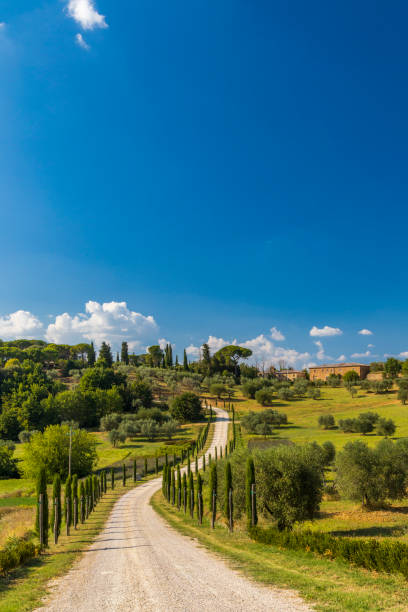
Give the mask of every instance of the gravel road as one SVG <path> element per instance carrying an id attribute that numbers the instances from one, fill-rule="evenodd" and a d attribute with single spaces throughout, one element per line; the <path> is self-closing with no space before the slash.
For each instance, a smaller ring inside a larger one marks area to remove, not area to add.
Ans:
<path id="1" fill-rule="evenodd" d="M 172 530 L 154 511 L 149 503 L 150 498 L 161 486 L 161 478 L 156 478 L 141 485 L 125 494 L 115 505 L 103 531 L 88 550 L 66 575 L 52 583 L 50 599 L 39 610 L 53 612 L 119 612 L 137 611 L 150 612 L 241 611 L 302 611 L 311 609 L 292 591 L 270 588 L 254 583 L 230 568 L 219 558 L 200 547 L 192 540 Z M 208 450 L 214 457 L 214 447 L 225 446 L 228 429 L 228 414 L 220 409 L 215 409 L 217 417 L 212 445 Z"/>

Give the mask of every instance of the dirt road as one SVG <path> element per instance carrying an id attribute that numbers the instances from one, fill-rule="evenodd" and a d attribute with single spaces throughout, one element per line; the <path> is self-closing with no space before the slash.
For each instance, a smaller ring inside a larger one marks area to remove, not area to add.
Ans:
<path id="1" fill-rule="evenodd" d="M 90 548 L 65 577 L 57 580 L 49 600 L 41 610 L 51 612 L 121 612 L 138 611 L 149 612 L 210 611 L 297 611 L 310 609 L 295 595 L 289 591 L 267 588 L 250 581 L 225 565 L 223 561 L 201 548 L 193 541 L 172 530 L 154 511 L 149 503 L 150 498 L 161 486 L 161 478 L 157 478 L 139 486 L 125 494 L 115 505 L 104 529 Z M 225 446 L 228 429 L 228 413 L 216 408 L 217 418 L 212 445 L 208 450 L 214 457 L 214 447 Z"/>

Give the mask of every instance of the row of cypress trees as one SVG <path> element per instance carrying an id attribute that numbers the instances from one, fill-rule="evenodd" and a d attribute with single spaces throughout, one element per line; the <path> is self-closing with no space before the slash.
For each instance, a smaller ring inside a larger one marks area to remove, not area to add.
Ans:
<path id="1" fill-rule="evenodd" d="M 204 508 L 202 491 L 203 485 L 203 480 L 198 468 L 198 462 L 196 457 L 196 492 L 194 485 L 194 477 L 188 460 L 187 472 L 181 476 L 180 467 L 174 468 L 167 465 L 163 472 L 163 494 L 169 503 L 177 506 L 178 510 L 182 509 L 192 517 L 196 506 L 198 522 L 202 524 Z M 246 512 L 248 525 L 256 525 L 258 521 L 256 499 L 256 490 L 255 469 L 253 457 L 247 459 L 245 482 L 246 504 Z M 222 459 L 223 453 L 222 446 L 219 450 L 215 447 L 215 461 L 211 461 L 211 454 L 207 457 L 210 471 L 209 478 L 209 511 L 211 519 L 211 527 L 215 527 L 217 508 L 218 477 L 217 466 L 218 459 Z M 224 493 L 224 502 L 223 513 L 227 519 L 230 531 L 233 531 L 234 521 L 233 492 L 233 478 L 231 464 L 227 459 L 225 464 Z M 234 451 L 236 443 L 235 420 L 233 411 L 233 437 L 224 448 L 225 458 Z M 202 468 L 204 472 L 206 468 L 206 459 L 204 455 Z"/>
<path id="2" fill-rule="evenodd" d="M 62 490 L 60 474 L 54 475 L 51 502 L 52 506 L 50 510 L 50 500 L 48 500 L 46 470 L 41 468 L 38 475 L 36 489 L 38 502 L 37 507 L 35 526 L 36 533 L 40 536 L 40 547 L 48 547 L 49 535 L 49 529 L 53 531 L 55 545 L 61 533 L 62 522 L 65 521 L 67 536 L 72 525 L 76 530 L 78 522 L 84 523 L 102 496 L 107 490 L 107 476 L 105 470 L 98 475 L 89 476 L 79 482 L 77 475 L 68 476 L 64 489 L 64 502 L 62 506 Z"/>

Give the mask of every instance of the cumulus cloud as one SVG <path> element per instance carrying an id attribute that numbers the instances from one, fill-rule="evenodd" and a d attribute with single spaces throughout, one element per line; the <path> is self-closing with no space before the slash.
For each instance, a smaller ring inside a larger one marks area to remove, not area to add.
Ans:
<path id="1" fill-rule="evenodd" d="M 408 351 L 403 351 L 405 352 L 401 352 L 399 355 L 400 358 L 408 359 Z"/>
<path id="2" fill-rule="evenodd" d="M 75 39 L 78 46 L 87 51 L 91 50 L 90 49 L 90 47 L 84 39 L 82 35 L 79 33 L 77 33 Z"/>
<path id="3" fill-rule="evenodd" d="M 21 338 L 30 339 L 35 338 L 42 334 L 43 325 L 39 319 L 29 311 L 19 310 L 8 315 L 0 316 L 0 338 L 4 340 L 9 340 Z"/>
<path id="4" fill-rule="evenodd" d="M 311 337 L 318 337 L 333 336 L 342 335 L 343 331 L 339 328 L 336 328 L 325 325 L 323 328 L 319 328 L 315 326 L 312 327 L 309 333 Z"/>
<path id="5" fill-rule="evenodd" d="M 369 330 L 364 328 L 364 329 L 359 330 L 358 333 L 358 334 L 363 335 L 373 335 L 373 332 Z"/>
<path id="6" fill-rule="evenodd" d="M 277 341 L 281 341 L 285 340 L 285 336 L 275 327 L 272 327 L 270 330 L 270 334 L 273 340 Z"/>
<path id="7" fill-rule="evenodd" d="M 307 352 L 302 353 L 295 350 L 276 346 L 266 335 L 262 334 L 255 338 L 240 342 L 235 339 L 230 341 L 214 336 L 209 336 L 207 343 L 209 345 L 212 354 L 227 345 L 238 345 L 250 349 L 253 353 L 251 357 L 248 361 L 250 363 L 262 363 L 266 368 L 272 365 L 278 366 L 280 362 L 284 361 L 286 365 L 293 367 L 298 366 L 305 367 L 305 362 L 310 358 L 310 354 Z M 191 344 L 186 350 L 187 354 L 193 357 L 198 357 L 200 348 Z"/>
<path id="8" fill-rule="evenodd" d="M 134 350 L 148 343 L 152 343 L 157 336 L 158 326 L 152 316 L 145 316 L 128 308 L 126 302 L 112 302 L 100 304 L 94 301 L 87 301 L 85 308 L 85 313 L 80 313 L 73 316 L 66 313 L 56 316 L 55 321 L 48 326 L 45 337 L 49 342 L 74 344 L 80 342 L 94 340 L 98 346 L 103 340 L 108 342 L 117 349 L 122 341 L 128 341 L 130 349 Z"/>
<path id="9" fill-rule="evenodd" d="M 187 355 L 197 358 L 199 357 L 200 349 L 200 348 L 191 344 L 186 349 L 186 351 Z"/>
<path id="10" fill-rule="evenodd" d="M 105 16 L 101 15 L 96 9 L 93 0 L 69 0 L 66 10 L 69 16 L 73 18 L 76 22 L 80 24 L 83 29 L 90 30 L 97 28 L 107 28 L 108 24 L 106 23 Z"/>
<path id="11" fill-rule="evenodd" d="M 367 348 L 374 348 L 375 345 L 371 344 L 369 344 L 368 343 Z"/>
<path id="12" fill-rule="evenodd" d="M 346 356 L 343 354 L 339 356 L 336 361 L 339 362 L 344 362 L 346 360 Z"/>
<path id="13" fill-rule="evenodd" d="M 0 30 L 4 29 L 6 25 L 5 22 L 0 22 Z"/>

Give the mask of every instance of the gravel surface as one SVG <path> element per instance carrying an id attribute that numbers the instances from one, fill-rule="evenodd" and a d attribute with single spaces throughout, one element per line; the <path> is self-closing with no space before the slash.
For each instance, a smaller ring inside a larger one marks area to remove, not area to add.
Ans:
<path id="1" fill-rule="evenodd" d="M 50 588 L 51 597 L 39 610 L 53 612 L 97 612 L 130 611 L 159 612 L 215 610 L 219 612 L 228 611 L 302 611 L 310 609 L 297 595 L 290 591 L 265 587 L 249 580 L 229 567 L 220 559 L 199 546 L 192 540 L 172 530 L 154 511 L 149 503 L 150 498 L 161 486 L 161 478 L 157 478 L 141 485 L 125 494 L 115 505 L 104 529 L 89 549 L 65 576 L 56 580 Z M 211 452 L 214 457 L 214 447 L 225 446 L 228 429 L 228 414 L 220 409 L 215 409 L 217 418 L 213 440 L 207 454 Z"/>

